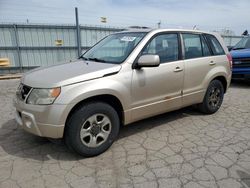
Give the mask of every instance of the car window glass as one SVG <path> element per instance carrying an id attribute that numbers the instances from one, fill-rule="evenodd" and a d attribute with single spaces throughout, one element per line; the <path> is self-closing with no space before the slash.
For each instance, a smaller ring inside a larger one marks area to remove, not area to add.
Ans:
<path id="1" fill-rule="evenodd" d="M 211 47 L 214 55 L 221 55 L 225 54 L 225 53 L 222 47 L 219 42 L 214 36 L 210 35 L 206 35 L 208 40 L 209 40 L 210 44 Z"/>
<path id="2" fill-rule="evenodd" d="M 183 38 L 185 50 L 185 59 L 188 59 L 201 57 L 203 56 L 202 53 L 202 48 L 200 38 L 200 36 L 196 34 L 183 34 Z"/>
<path id="3" fill-rule="evenodd" d="M 148 54 L 152 54 L 159 55 L 161 64 L 162 63 L 167 62 L 174 61 L 178 60 L 178 38 L 177 34 L 160 34 L 162 35 L 158 35 L 149 42 L 142 52 L 143 55 Z"/>
<path id="4" fill-rule="evenodd" d="M 211 54 L 211 53 L 209 49 L 208 45 L 205 39 L 203 38 L 205 37 L 201 37 L 202 44 L 203 56 L 210 56 Z"/>
<path id="5" fill-rule="evenodd" d="M 243 38 L 235 45 L 233 49 L 239 49 L 250 48 L 250 37 L 245 37 Z"/>
<path id="6" fill-rule="evenodd" d="M 111 41 L 110 42 L 105 44 L 102 46 L 102 50 L 99 50 L 95 55 L 96 58 L 102 58 L 107 56 L 110 57 L 116 58 L 120 57 L 124 54 L 126 49 L 127 48 L 124 48 L 128 46 L 127 42 L 120 42 L 120 40 L 119 39 L 115 39 Z M 111 49 L 116 49 L 114 50 L 109 50 Z"/>
<path id="7" fill-rule="evenodd" d="M 95 60 L 104 63 L 110 63 L 119 64 L 123 62 L 147 33 L 143 32 L 125 32 L 123 33 L 118 33 L 109 35 L 94 46 L 89 50 L 84 53 L 81 57 L 95 61 Z"/>

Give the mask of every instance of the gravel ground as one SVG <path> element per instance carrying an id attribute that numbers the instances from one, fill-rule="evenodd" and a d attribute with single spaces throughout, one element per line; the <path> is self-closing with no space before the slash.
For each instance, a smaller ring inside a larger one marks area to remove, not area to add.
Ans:
<path id="1" fill-rule="evenodd" d="M 191 108 L 187 108 L 138 122 L 122 128 L 118 139 L 108 151 L 96 157 L 90 158 L 83 158 L 71 152 L 62 144 L 54 144 L 45 139 L 28 134 L 18 127 L 14 120 L 14 110 L 12 102 L 19 80 L 0 81 L 0 182 L 0 188 L 17 187 L 90 187 L 141 187 L 145 188 L 164 187 L 185 187 L 189 188 L 204 187 L 218 187 L 227 188 L 250 187 L 250 85 L 234 81 L 225 97 L 224 102 L 218 113 L 211 115 L 204 115 L 199 113 Z"/>

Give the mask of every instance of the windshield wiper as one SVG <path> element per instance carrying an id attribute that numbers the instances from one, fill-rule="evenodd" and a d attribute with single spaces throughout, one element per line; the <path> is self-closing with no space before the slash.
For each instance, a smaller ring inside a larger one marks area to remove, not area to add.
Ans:
<path id="1" fill-rule="evenodd" d="M 107 62 L 105 60 L 97 58 L 84 58 L 87 60 L 98 62 Z"/>
<path id="2" fill-rule="evenodd" d="M 105 60 L 97 58 L 87 58 L 83 56 L 80 56 L 79 59 L 81 58 L 82 59 L 88 61 L 103 62 L 107 62 Z"/>

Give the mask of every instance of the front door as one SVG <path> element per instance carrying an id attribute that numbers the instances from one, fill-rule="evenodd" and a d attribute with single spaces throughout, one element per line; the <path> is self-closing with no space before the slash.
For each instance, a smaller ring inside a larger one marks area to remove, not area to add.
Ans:
<path id="1" fill-rule="evenodd" d="M 181 107 L 182 103 L 182 98 L 181 98 L 183 83 L 184 73 L 184 69 L 183 60 L 180 60 L 180 56 L 179 54 L 180 50 L 179 43 L 178 34 L 168 33 L 158 35 L 154 36 L 141 52 L 141 55 L 150 54 L 154 54 L 159 55 L 160 59 L 160 67 L 146 67 L 139 69 L 134 69 L 132 79 L 132 121 L 134 121 L 165 112 L 176 109 Z"/>

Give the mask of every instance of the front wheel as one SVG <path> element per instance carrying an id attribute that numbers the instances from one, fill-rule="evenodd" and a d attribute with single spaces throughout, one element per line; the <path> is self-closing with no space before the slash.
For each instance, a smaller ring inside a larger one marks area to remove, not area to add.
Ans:
<path id="1" fill-rule="evenodd" d="M 68 147 L 72 149 L 81 155 L 89 157 L 94 156 L 100 154 L 106 150 L 111 146 L 118 134 L 120 125 L 119 117 L 115 109 L 109 105 L 105 103 L 99 102 L 92 103 L 86 104 L 77 109 L 71 116 L 68 121 L 66 127 L 65 137 L 65 141 Z"/>
<path id="2" fill-rule="evenodd" d="M 220 107 L 223 101 L 224 93 L 224 89 L 222 83 L 218 80 L 213 80 L 209 85 L 206 92 L 205 96 L 202 103 L 198 105 L 199 108 L 201 112 L 208 114 L 212 114 L 216 112 Z"/>

